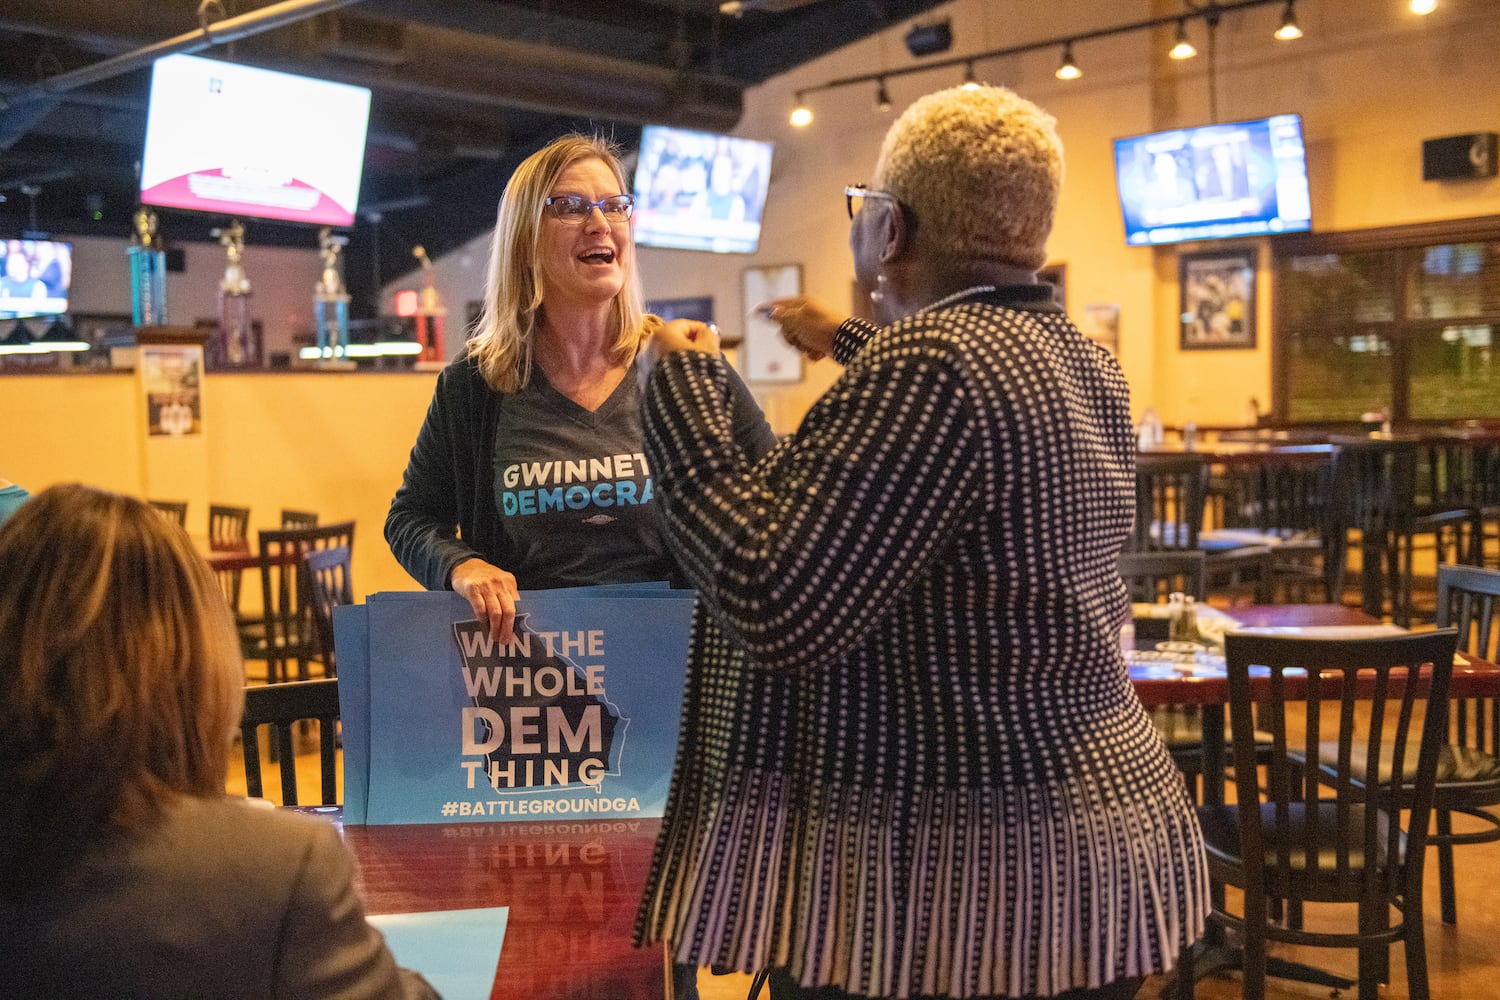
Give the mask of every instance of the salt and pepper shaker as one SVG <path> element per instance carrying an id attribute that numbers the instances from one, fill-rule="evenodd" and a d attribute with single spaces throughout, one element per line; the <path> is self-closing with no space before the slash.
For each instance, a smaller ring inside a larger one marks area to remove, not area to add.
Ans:
<path id="1" fill-rule="evenodd" d="M 1169 597 L 1169 626 L 1168 639 L 1173 642 L 1197 643 L 1199 638 L 1194 598 L 1181 592 L 1174 592 Z"/>

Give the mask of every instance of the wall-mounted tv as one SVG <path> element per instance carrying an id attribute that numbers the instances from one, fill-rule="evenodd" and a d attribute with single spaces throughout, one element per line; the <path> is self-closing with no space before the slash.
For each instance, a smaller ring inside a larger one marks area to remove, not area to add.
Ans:
<path id="1" fill-rule="evenodd" d="M 744 253 L 756 251 L 770 176 L 772 143 L 662 126 L 644 127 L 633 187 L 637 205 L 632 217 L 635 242 L 644 246 Z"/>
<path id="2" fill-rule="evenodd" d="M 352 226 L 358 200 L 370 103 L 370 89 L 180 54 L 156 60 L 153 70 L 141 174 L 141 201 L 148 205 L 333 226 Z"/>
<path id="3" fill-rule="evenodd" d="M 1114 143 L 1117 186 L 1129 245 L 1151 245 L 1203 239 L 1239 237 L 1309 230 L 1312 221 L 1301 118 L 1295 113 L 1257 120 L 1201 126 L 1118 139 Z"/>
<path id="4" fill-rule="evenodd" d="M 72 269 L 71 243 L 42 240 L 0 240 L 0 319 L 61 315 L 67 312 Z"/>

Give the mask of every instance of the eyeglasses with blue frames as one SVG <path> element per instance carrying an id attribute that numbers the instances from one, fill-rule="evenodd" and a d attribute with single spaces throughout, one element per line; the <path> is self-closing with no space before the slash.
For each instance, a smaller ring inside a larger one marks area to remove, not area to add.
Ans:
<path id="1" fill-rule="evenodd" d="M 624 222 L 631 217 L 635 198 L 630 194 L 621 194 L 590 202 L 583 195 L 571 194 L 548 197 L 544 204 L 554 217 L 565 222 L 580 223 L 587 219 L 596 207 L 608 222 L 615 223 Z"/>
<path id="2" fill-rule="evenodd" d="M 870 198 L 883 199 L 899 203 L 895 196 L 885 192 L 870 189 L 863 184 L 845 186 L 846 207 L 851 220 L 858 214 L 865 199 Z"/>

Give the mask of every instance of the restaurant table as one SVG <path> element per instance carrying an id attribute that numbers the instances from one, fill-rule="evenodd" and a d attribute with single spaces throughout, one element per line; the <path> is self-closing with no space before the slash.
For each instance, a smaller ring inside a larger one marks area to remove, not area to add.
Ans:
<path id="1" fill-rule="evenodd" d="M 663 1000 L 667 965 L 662 947 L 633 948 L 634 925 L 661 820 L 655 818 L 582 822 L 527 822 L 344 826 L 344 839 L 357 861 L 357 883 L 371 915 L 507 907 L 503 942 L 495 968 L 492 1000 Z"/>
<path id="2" fill-rule="evenodd" d="M 1202 710 L 1204 791 L 1202 796 L 1206 805 L 1222 804 L 1225 763 L 1224 721 L 1228 698 L 1228 682 L 1223 667 L 1198 662 L 1188 666 L 1166 661 L 1129 663 L 1131 682 L 1139 698 L 1148 708 L 1173 705 L 1198 705 Z M 1304 605 L 1252 605 L 1232 607 L 1227 613 L 1244 627 L 1291 630 L 1380 626 L 1379 620 L 1357 609 L 1335 604 L 1312 604 Z M 1500 666 L 1460 652 L 1455 659 L 1449 697 L 1458 698 L 1500 697 Z"/>

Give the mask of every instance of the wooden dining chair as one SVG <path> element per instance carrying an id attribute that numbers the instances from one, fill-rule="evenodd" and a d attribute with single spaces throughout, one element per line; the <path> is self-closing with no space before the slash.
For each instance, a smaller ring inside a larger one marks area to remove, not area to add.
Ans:
<path id="1" fill-rule="evenodd" d="M 1207 458 L 1199 453 L 1140 453 L 1136 459 L 1136 509 L 1132 528 L 1124 549 L 1128 552 L 1144 552 L 1182 550 L 1204 552 L 1206 588 L 1209 593 L 1253 590 L 1257 602 L 1268 602 L 1272 552 L 1266 545 L 1248 544 L 1241 540 L 1204 537 L 1203 529 L 1209 473 Z"/>
<path id="2" fill-rule="evenodd" d="M 1375 1000 L 1388 970 L 1388 948 L 1399 940 L 1404 946 L 1410 998 L 1428 998 L 1426 957 L 1422 915 L 1422 874 L 1434 778 L 1442 742 L 1457 633 L 1452 629 L 1386 638 L 1332 639 L 1229 633 L 1225 643 L 1237 803 L 1198 808 L 1213 881 L 1243 889 L 1243 908 L 1237 915 L 1217 901 L 1210 916 L 1216 925 L 1237 931 L 1243 943 L 1243 997 L 1264 1000 L 1268 941 L 1359 950 L 1359 1000 Z M 1285 927 L 1269 919 L 1273 902 L 1347 904 L 1358 908 L 1353 930 L 1309 931 L 1298 920 Z M 1189 948 L 1178 981 L 1178 998 L 1191 998 L 1194 958 Z M 1261 774 L 1256 762 L 1261 750 L 1252 734 L 1257 726 L 1271 735 L 1273 749 Z M 1410 810 L 1410 828 L 1401 829 L 1402 809 Z M 1278 976 L 1309 971 L 1286 965 Z"/>
<path id="3" fill-rule="evenodd" d="M 246 659 L 266 662 L 266 680 L 272 683 L 293 679 L 304 680 L 309 676 L 308 663 L 320 658 L 321 649 L 313 619 L 311 582 L 305 559 L 307 553 L 341 546 L 353 551 L 354 521 L 344 521 L 316 527 L 291 529 L 264 529 L 259 532 L 259 568 L 265 621 L 262 629 L 247 636 L 242 631 L 242 651 Z"/>
<path id="4" fill-rule="evenodd" d="M 1171 593 L 1182 592 L 1201 602 L 1205 597 L 1204 553 L 1196 551 L 1123 552 L 1119 558 L 1119 571 L 1133 603 L 1159 604 L 1165 602 Z M 1202 773 L 1202 722 L 1199 707 L 1192 705 L 1158 705 L 1149 710 L 1152 722 L 1184 777 L 1190 793 L 1195 800 L 1200 799 L 1199 784 Z M 1134 632 L 1138 640 L 1167 639 L 1167 619 L 1153 617 L 1137 617 Z M 1152 627 L 1160 631 L 1147 632 Z"/>
<path id="5" fill-rule="evenodd" d="M 319 522 L 319 516 L 316 512 L 287 508 L 282 508 L 280 512 L 280 527 L 285 528 L 297 528 L 316 527 Z"/>
<path id="6" fill-rule="evenodd" d="M 176 501 L 149 499 L 148 504 L 172 522 L 185 529 L 187 521 L 187 501 Z"/>
<path id="7" fill-rule="evenodd" d="M 334 608 L 353 603 L 351 555 L 348 547 L 340 545 L 332 548 L 310 551 L 304 557 L 309 577 L 313 623 L 320 649 L 320 656 L 327 675 L 336 675 L 336 660 L 332 617 Z"/>
<path id="8" fill-rule="evenodd" d="M 1361 555 L 1360 585 L 1361 605 L 1365 612 L 1380 618 L 1388 613 L 1395 624 L 1409 628 L 1416 614 L 1415 552 L 1426 546 L 1437 564 L 1466 562 L 1472 557 L 1478 513 L 1464 506 L 1441 509 L 1418 501 L 1419 440 L 1412 438 L 1334 438 L 1334 505 L 1330 518 L 1332 537 L 1327 560 L 1330 593 L 1343 594 L 1350 534 L 1358 536 Z"/>
<path id="9" fill-rule="evenodd" d="M 1182 592 L 1201 602 L 1205 599 L 1205 554 L 1199 551 L 1162 551 L 1126 552 L 1119 556 L 1119 571 L 1133 603 L 1159 603 L 1165 601 L 1171 593 Z"/>
<path id="10" fill-rule="evenodd" d="M 211 504 L 209 508 L 209 528 L 208 541 L 210 552 L 249 551 L 248 530 L 250 515 L 250 507 L 219 504 Z M 242 616 L 240 611 L 243 576 L 243 570 L 237 567 L 230 567 L 215 570 L 222 591 L 237 620 Z"/>
<path id="11" fill-rule="evenodd" d="M 1329 543 L 1329 511 L 1333 464 L 1331 450 L 1317 446 L 1276 447 L 1235 462 L 1223 473 L 1225 495 L 1223 528 L 1205 533 L 1208 540 L 1237 540 L 1244 544 L 1259 544 L 1270 548 L 1269 594 L 1265 603 L 1317 601 L 1330 603 L 1339 597 L 1329 593 L 1324 555 Z"/>
<path id="12" fill-rule="evenodd" d="M 1456 900 L 1453 846 L 1500 841 L 1500 762 L 1500 698 L 1454 700 L 1450 706 L 1448 740 L 1440 757 L 1433 802 L 1436 830 L 1429 839 L 1437 848 L 1442 921 L 1446 924 L 1456 924 Z M 1437 572 L 1437 626 L 1457 628 L 1459 649 L 1494 663 L 1500 655 L 1500 572 L 1476 567 L 1440 566 Z M 1454 813 L 1469 816 L 1479 823 L 1478 829 L 1455 833 L 1451 822 Z"/>
<path id="13" fill-rule="evenodd" d="M 269 726 L 275 760 L 279 766 L 283 806 L 301 805 L 298 789 L 294 733 L 298 723 L 317 721 L 318 727 L 321 805 L 338 803 L 337 770 L 338 725 L 340 713 L 337 679 L 329 678 L 276 684 L 247 686 L 244 693 L 245 705 L 240 727 L 247 794 L 251 797 L 264 797 L 259 732 L 261 726 Z"/>

